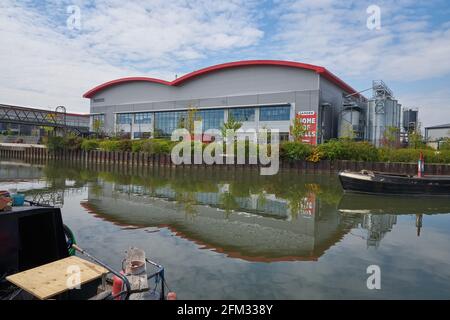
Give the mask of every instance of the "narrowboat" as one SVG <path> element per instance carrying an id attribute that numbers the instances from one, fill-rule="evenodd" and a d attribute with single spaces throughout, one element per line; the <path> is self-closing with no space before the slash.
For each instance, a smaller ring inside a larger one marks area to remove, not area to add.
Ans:
<path id="1" fill-rule="evenodd" d="M 0 212 L 0 300 L 33 300 L 37 299 L 72 300 L 175 300 L 175 293 L 170 292 L 166 295 L 165 290 L 167 286 L 164 275 L 164 267 L 146 258 L 145 252 L 137 248 L 130 247 L 127 251 L 121 267 L 116 269 L 111 267 L 76 244 L 74 233 L 63 223 L 60 208 L 35 205 L 30 202 L 30 206 L 20 206 L 4 208 Z"/>
<path id="2" fill-rule="evenodd" d="M 363 170 L 359 172 L 347 171 L 343 171 L 339 173 L 339 179 L 345 192 L 350 192 L 370 194 L 395 195 L 414 195 L 437 196 L 450 196 L 450 176 L 416 176 L 404 174 L 378 172 L 374 171 Z"/>

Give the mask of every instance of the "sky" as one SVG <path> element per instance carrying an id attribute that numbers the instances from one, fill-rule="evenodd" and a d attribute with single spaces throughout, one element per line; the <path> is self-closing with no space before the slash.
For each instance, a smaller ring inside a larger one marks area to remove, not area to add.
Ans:
<path id="1" fill-rule="evenodd" d="M 395 1 L 295 0 L 144 0 L 140 1 L 104 0 L 71 0 L 27 1 L 0 0 L 0 103 L 52 109 L 63 104 L 69 112 L 89 113 L 89 100 L 82 98 L 83 93 L 101 83 L 122 77 L 141 76 L 161 78 L 169 81 L 192 71 L 215 64 L 239 60 L 262 59 L 289 60 L 319 65 L 325 67 L 356 89 L 363 90 L 370 88 L 372 80 L 382 79 L 392 90 L 395 96 L 404 107 L 419 108 L 419 118 L 423 127 L 450 122 L 450 2 L 446 0 L 426 1 L 399 0 Z M 375 18 L 373 8 L 380 11 Z"/>

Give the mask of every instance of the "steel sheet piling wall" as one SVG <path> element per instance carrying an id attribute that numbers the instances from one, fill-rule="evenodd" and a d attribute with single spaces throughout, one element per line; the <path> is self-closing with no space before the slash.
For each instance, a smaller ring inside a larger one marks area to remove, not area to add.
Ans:
<path id="1" fill-rule="evenodd" d="M 45 148 L 21 147 L 0 146 L 0 160 L 20 160 L 35 163 L 44 163 L 48 161 L 57 161 L 73 163 L 78 162 L 86 165 L 90 163 L 95 165 L 104 166 L 108 165 L 117 166 L 122 170 L 151 167 L 173 168 L 177 166 L 172 163 L 170 155 L 161 154 L 138 153 L 115 151 L 98 151 L 69 150 L 54 152 L 50 152 Z M 344 160 L 323 160 L 318 162 L 286 160 L 280 160 L 280 171 L 294 171 L 300 173 L 334 173 L 345 170 L 359 171 L 363 169 L 377 171 L 401 173 L 415 175 L 417 172 L 417 163 L 411 163 L 367 162 Z M 180 167 L 194 167 L 212 171 L 216 168 L 223 168 L 231 173 L 243 172 L 243 170 L 259 170 L 261 166 L 260 164 L 253 165 L 249 164 L 239 165 L 217 165 L 209 166 L 203 163 L 201 164 L 184 164 Z M 425 172 L 429 175 L 450 175 L 450 164 L 433 164 L 427 163 L 425 166 Z"/>

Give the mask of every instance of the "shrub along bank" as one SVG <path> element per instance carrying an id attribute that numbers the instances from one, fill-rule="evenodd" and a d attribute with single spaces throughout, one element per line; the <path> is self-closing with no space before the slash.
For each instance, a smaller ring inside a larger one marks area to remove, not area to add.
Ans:
<path id="1" fill-rule="evenodd" d="M 280 158 L 290 160 L 304 160 L 313 162 L 317 162 L 321 160 L 348 160 L 374 162 L 416 162 L 420 156 L 420 151 L 424 156 L 425 162 L 430 163 L 450 163 L 450 148 L 438 151 L 426 148 L 422 149 L 400 148 L 402 149 L 386 148 L 377 148 L 368 142 L 359 142 L 348 140 L 332 140 L 314 147 L 300 142 L 283 142 L 280 146 Z M 47 144 L 50 151 L 57 151 L 65 149 L 90 151 L 95 150 L 114 151 L 145 152 L 151 154 L 170 154 L 171 150 L 178 143 L 165 139 L 143 139 L 139 140 L 119 139 L 109 139 L 105 140 L 89 139 L 83 139 L 75 137 L 49 137 Z M 252 144 L 247 142 L 245 146 L 246 153 L 247 155 Z M 203 142 L 202 150 L 208 145 Z M 235 143 L 235 154 L 237 147 Z"/>

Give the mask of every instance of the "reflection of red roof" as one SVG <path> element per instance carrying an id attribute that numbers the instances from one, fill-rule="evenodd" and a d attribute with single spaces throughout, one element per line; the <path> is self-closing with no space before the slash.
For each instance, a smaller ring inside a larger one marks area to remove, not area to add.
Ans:
<path id="1" fill-rule="evenodd" d="M 270 262 L 293 261 L 317 261 L 325 252 L 329 248 L 341 240 L 348 230 L 337 230 L 333 236 L 307 255 L 269 257 L 261 256 L 253 256 L 245 255 L 237 251 L 233 251 L 215 244 L 210 244 L 198 239 L 193 238 L 187 234 L 179 230 L 174 226 L 167 224 L 161 224 L 155 226 L 155 227 L 168 229 L 177 236 L 192 242 L 200 246 L 200 249 L 207 249 L 215 252 L 220 253 L 232 258 L 236 258 L 251 262 Z M 128 229 L 135 229 L 146 228 L 151 225 L 145 224 L 133 224 L 131 225 L 111 218 L 87 201 L 84 201 L 80 203 L 82 207 L 86 209 L 88 213 L 92 214 L 99 219 L 110 222 L 118 226 Z"/>
<path id="2" fill-rule="evenodd" d="M 178 86 L 196 77 L 216 71 L 233 68 L 252 66 L 279 66 L 290 67 L 314 71 L 322 76 L 331 82 L 335 84 L 348 93 L 356 93 L 356 90 L 355 90 L 343 81 L 323 67 L 291 61 L 269 60 L 250 60 L 248 61 L 240 61 L 221 64 L 212 66 L 195 71 L 187 74 L 170 82 L 161 79 L 142 77 L 131 77 L 118 79 L 107 82 L 95 87 L 84 94 L 83 97 L 87 98 L 91 98 L 96 94 L 101 91 L 112 86 L 124 83 L 135 82 L 147 82 L 170 86 Z"/>

